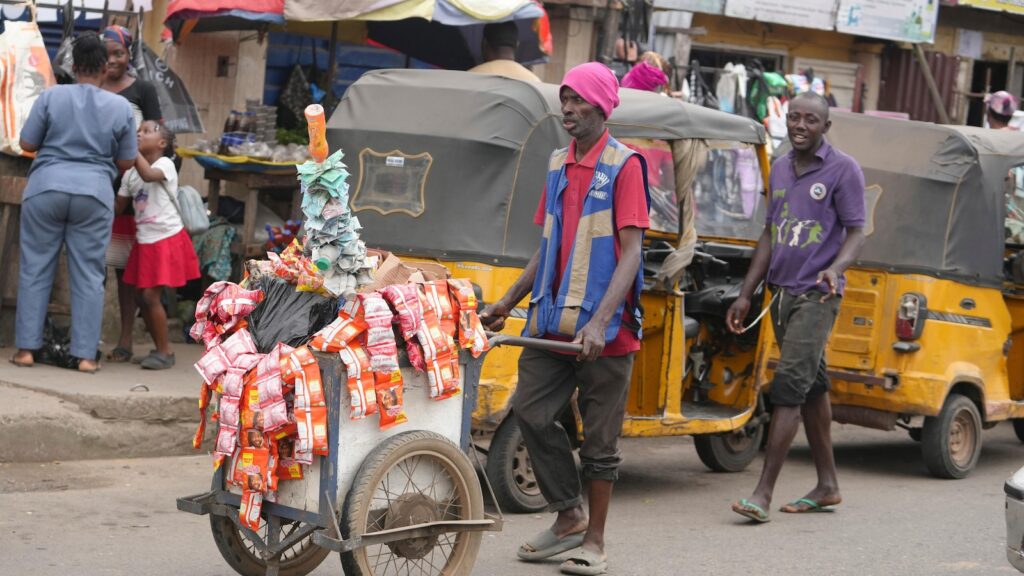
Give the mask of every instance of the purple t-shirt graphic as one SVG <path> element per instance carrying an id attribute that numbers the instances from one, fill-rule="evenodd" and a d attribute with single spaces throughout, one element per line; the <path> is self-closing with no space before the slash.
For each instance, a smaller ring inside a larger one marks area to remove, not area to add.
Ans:
<path id="1" fill-rule="evenodd" d="M 861 168 L 853 158 L 832 147 L 828 142 L 823 140 L 815 155 L 818 162 L 798 178 L 794 165 L 794 152 L 790 151 L 772 165 L 766 215 L 771 234 L 772 250 L 767 280 L 769 284 L 786 288 L 797 295 L 816 289 L 824 293 L 828 291 L 827 285 L 817 283 L 818 274 L 829 267 L 838 255 L 846 236 L 846 228 L 863 227 L 865 223 L 864 177 Z M 838 292 L 842 294 L 846 278 L 840 278 Z"/>

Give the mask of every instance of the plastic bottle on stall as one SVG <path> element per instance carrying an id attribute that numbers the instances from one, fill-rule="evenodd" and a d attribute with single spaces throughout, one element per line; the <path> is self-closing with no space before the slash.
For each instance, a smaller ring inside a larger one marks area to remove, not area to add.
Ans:
<path id="1" fill-rule="evenodd" d="M 326 140 L 326 125 L 325 112 L 322 106 L 318 104 L 310 104 L 304 111 L 307 122 L 307 127 L 309 138 L 309 150 L 314 162 L 321 163 L 326 159 L 329 154 L 329 149 Z"/>
<path id="2" fill-rule="evenodd" d="M 321 271 L 326 271 L 337 261 L 340 255 L 340 249 L 336 246 L 328 244 L 318 247 L 313 250 L 313 261 L 316 267 Z"/>

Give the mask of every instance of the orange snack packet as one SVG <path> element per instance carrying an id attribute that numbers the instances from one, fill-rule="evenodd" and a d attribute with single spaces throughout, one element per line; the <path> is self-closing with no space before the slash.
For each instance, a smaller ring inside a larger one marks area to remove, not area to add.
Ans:
<path id="1" fill-rule="evenodd" d="M 370 359 L 361 345 L 357 342 L 352 342 L 340 351 L 339 355 L 346 367 L 347 375 L 347 385 L 350 396 L 350 419 L 358 420 L 373 414 L 377 411 L 374 376 L 370 370 Z"/>
<path id="2" fill-rule="evenodd" d="M 379 409 L 380 430 L 386 430 L 394 426 L 407 422 L 407 417 L 404 411 L 404 382 L 401 372 L 397 370 L 390 373 L 375 373 L 375 393 Z"/>
<path id="3" fill-rule="evenodd" d="M 346 345 L 367 329 L 367 325 L 361 318 L 349 318 L 339 317 L 330 324 L 318 332 L 308 346 L 315 350 L 323 352 L 337 353 Z"/>

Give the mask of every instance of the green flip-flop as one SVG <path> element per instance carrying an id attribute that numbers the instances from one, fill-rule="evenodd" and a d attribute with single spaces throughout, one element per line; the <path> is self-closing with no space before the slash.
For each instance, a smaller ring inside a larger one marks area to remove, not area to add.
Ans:
<path id="1" fill-rule="evenodd" d="M 761 506 L 746 499 L 742 499 L 732 506 L 732 510 L 736 513 L 749 519 L 759 523 L 766 523 L 770 521 L 769 515 Z"/>
<path id="2" fill-rule="evenodd" d="M 834 507 L 830 506 L 823 506 L 816 502 L 808 498 L 800 498 L 780 508 L 780 512 L 793 514 L 808 513 L 829 513 L 834 512 Z"/>

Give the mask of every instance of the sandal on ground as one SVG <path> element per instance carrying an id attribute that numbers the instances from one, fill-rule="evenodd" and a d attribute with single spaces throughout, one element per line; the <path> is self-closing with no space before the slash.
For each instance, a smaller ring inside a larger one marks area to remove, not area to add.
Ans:
<path id="1" fill-rule="evenodd" d="M 154 354 L 158 352 L 156 349 L 152 349 L 146 355 L 134 356 L 131 360 L 132 364 L 140 365 L 145 359 Z"/>
<path id="2" fill-rule="evenodd" d="M 10 363 L 18 367 L 25 368 L 30 368 L 34 366 L 34 358 L 30 361 L 26 362 L 22 360 L 18 360 L 18 354 L 16 354 L 9 359 Z"/>
<path id="3" fill-rule="evenodd" d="M 536 561 L 546 559 L 561 553 L 577 548 L 582 545 L 584 536 L 583 532 L 566 535 L 560 539 L 552 530 L 547 529 L 534 537 L 518 549 L 517 555 L 521 559 L 527 561 Z"/>
<path id="4" fill-rule="evenodd" d="M 133 354 L 131 349 L 118 346 L 111 350 L 106 357 L 107 361 L 111 363 L 125 363 L 131 361 Z"/>
<path id="5" fill-rule="evenodd" d="M 780 508 L 780 512 L 793 514 L 808 513 L 828 513 L 836 511 L 832 505 L 822 505 L 808 498 L 800 498 Z"/>
<path id="6" fill-rule="evenodd" d="M 560 566 L 560 571 L 564 574 L 587 576 L 595 576 L 606 573 L 608 564 L 607 559 L 596 553 L 585 549 L 574 553 L 564 562 Z"/>
<path id="7" fill-rule="evenodd" d="M 87 360 L 79 360 L 77 370 L 82 373 L 89 374 L 95 374 L 101 370 L 101 366 L 97 361 L 93 368 L 85 368 L 82 364 Z"/>
<path id="8" fill-rule="evenodd" d="M 732 505 L 732 510 L 738 514 L 759 523 L 766 523 L 770 521 L 769 515 L 762 507 L 755 503 L 751 502 L 747 499 L 742 499 Z"/>
<path id="9" fill-rule="evenodd" d="M 143 369 L 152 370 L 161 370 L 168 369 L 174 366 L 175 362 L 174 354 L 164 354 L 159 352 L 155 352 L 142 360 L 140 364 Z"/>

